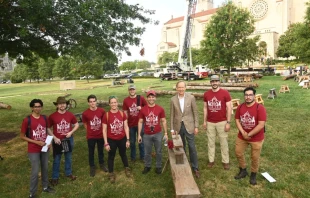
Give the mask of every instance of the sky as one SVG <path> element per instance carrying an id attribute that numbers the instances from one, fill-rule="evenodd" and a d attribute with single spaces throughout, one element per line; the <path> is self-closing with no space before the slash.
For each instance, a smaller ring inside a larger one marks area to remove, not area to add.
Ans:
<path id="1" fill-rule="evenodd" d="M 171 19 L 171 17 L 176 18 L 185 15 L 187 11 L 187 7 L 186 0 L 126 0 L 126 3 L 131 4 L 138 4 L 144 7 L 145 9 L 156 10 L 156 14 L 152 15 L 151 14 L 151 18 L 159 21 L 159 25 L 146 25 L 146 30 L 141 38 L 141 43 L 145 49 L 145 55 L 142 57 L 139 53 L 142 47 L 130 46 L 131 56 L 127 56 L 124 52 L 122 55 L 122 58 L 118 60 L 120 60 L 120 64 L 127 61 L 142 60 L 146 60 L 150 62 L 157 62 L 156 57 L 156 53 L 157 45 L 159 44 L 161 35 L 161 30 L 164 23 Z M 218 7 L 227 0 L 213 0 L 214 4 L 214 8 Z"/>

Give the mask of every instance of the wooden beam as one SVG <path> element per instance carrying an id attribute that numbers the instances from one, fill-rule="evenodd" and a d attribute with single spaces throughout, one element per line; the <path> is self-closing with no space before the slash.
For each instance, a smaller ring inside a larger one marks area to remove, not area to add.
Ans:
<path id="1" fill-rule="evenodd" d="M 176 195 L 176 198 L 196 198 L 200 197 L 200 191 L 194 179 L 192 172 L 191 167 L 187 159 L 186 155 L 184 155 L 184 163 L 182 164 L 176 164 L 176 161 L 175 154 L 172 149 L 168 148 L 168 152 L 169 160 L 171 168 L 172 178 L 174 183 Z M 183 148 L 179 148 L 182 149 L 184 153 Z"/>

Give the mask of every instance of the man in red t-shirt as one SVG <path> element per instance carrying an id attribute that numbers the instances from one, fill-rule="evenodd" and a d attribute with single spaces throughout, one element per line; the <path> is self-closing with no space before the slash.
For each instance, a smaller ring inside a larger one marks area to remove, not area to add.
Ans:
<path id="1" fill-rule="evenodd" d="M 138 134 L 138 142 L 142 142 L 141 132 L 142 130 L 142 125 L 144 125 L 144 135 L 143 140 L 145 151 L 145 167 L 141 174 L 146 174 L 151 170 L 152 158 L 151 154 L 153 145 L 154 144 L 156 156 L 156 173 L 161 175 L 162 169 L 162 138 L 163 140 L 162 129 L 160 123 L 161 123 L 164 130 L 164 138 L 168 141 L 167 130 L 167 126 L 164 109 L 160 106 L 155 104 L 156 99 L 156 95 L 155 91 L 151 90 L 147 92 L 147 101 L 148 105 L 143 107 L 139 113 Z"/>
<path id="2" fill-rule="evenodd" d="M 251 144 L 251 169 L 250 184 L 256 185 L 256 175 L 258 171 L 259 165 L 259 160 L 262 147 L 264 139 L 264 128 L 267 117 L 266 112 L 264 106 L 255 102 L 255 97 L 256 91 L 253 87 L 249 87 L 244 90 L 245 103 L 239 105 L 236 111 L 235 117 L 236 125 L 239 131 L 235 146 L 235 152 L 239 163 L 239 167 L 240 171 L 235 177 L 235 179 L 240 179 L 246 177 L 248 174 L 246 170 L 246 164 L 244 154 L 247 147 Z"/>
<path id="3" fill-rule="evenodd" d="M 225 170 L 229 170 L 229 155 L 228 140 L 227 142 L 228 137 L 228 133 L 230 129 L 231 115 L 232 112 L 231 99 L 230 95 L 228 91 L 220 88 L 220 79 L 218 75 L 212 75 L 210 82 L 212 89 L 204 93 L 204 121 L 203 125 L 204 129 L 207 129 L 208 143 L 208 154 L 209 160 L 208 167 L 211 168 L 214 166 L 215 150 L 215 144 L 216 136 L 218 136 L 220 141 L 222 159 L 222 163 Z"/>
<path id="4" fill-rule="evenodd" d="M 90 176 L 94 178 L 96 171 L 96 169 L 94 161 L 94 154 L 96 143 L 97 145 L 99 162 L 100 168 L 105 172 L 109 171 L 108 170 L 104 164 L 104 154 L 103 152 L 104 144 L 102 126 L 102 119 L 105 113 L 104 109 L 97 107 L 97 99 L 95 95 L 89 95 L 87 99 L 88 101 L 89 108 L 83 112 L 82 117 L 83 124 L 85 128 L 87 133 L 86 134 L 88 146 L 89 156 L 88 154 L 89 159 L 90 171 Z"/>
<path id="5" fill-rule="evenodd" d="M 30 107 L 32 111 L 31 115 L 25 118 L 22 123 L 21 129 L 20 138 L 28 142 L 28 157 L 31 163 L 30 191 L 29 197 L 34 197 L 37 190 L 38 185 L 39 175 L 38 177 L 40 166 L 41 168 L 41 173 L 43 192 L 54 193 L 54 189 L 53 189 L 48 186 L 48 161 L 49 151 L 45 152 L 41 151 L 43 146 L 47 144 L 45 142 L 48 134 L 53 135 L 50 129 L 48 129 L 48 120 L 45 116 L 41 114 L 43 103 L 40 99 L 33 99 L 30 103 Z M 59 139 L 55 141 L 59 143 Z"/>
<path id="6" fill-rule="evenodd" d="M 129 85 L 128 89 L 129 95 L 129 96 L 124 99 L 123 104 L 123 109 L 125 113 L 128 118 L 128 123 L 130 135 L 130 141 L 131 157 L 131 161 L 135 162 L 136 158 L 136 143 L 138 128 L 139 112 L 143 106 L 147 105 L 146 101 L 143 96 L 137 95 L 136 94 L 136 89 L 135 85 Z M 144 161 L 144 145 L 142 141 L 139 145 L 140 159 Z M 142 128 L 141 136 L 143 137 L 143 130 Z"/>
<path id="7" fill-rule="evenodd" d="M 58 97 L 56 102 L 53 103 L 57 106 L 57 111 L 49 116 L 49 127 L 53 129 L 53 134 L 61 141 L 65 140 L 65 139 L 69 140 L 71 149 L 67 152 L 64 152 L 65 160 L 65 175 L 72 180 L 76 180 L 76 176 L 72 175 L 72 154 L 74 143 L 73 137 L 73 133 L 78 129 L 79 125 L 76 118 L 73 113 L 66 110 L 67 104 L 65 97 Z M 56 185 L 58 184 L 60 164 L 62 153 L 57 153 L 56 148 L 56 141 L 54 141 L 53 146 L 53 154 L 54 158 L 53 165 L 53 170 L 51 184 Z M 72 125 L 74 126 L 72 129 Z"/>

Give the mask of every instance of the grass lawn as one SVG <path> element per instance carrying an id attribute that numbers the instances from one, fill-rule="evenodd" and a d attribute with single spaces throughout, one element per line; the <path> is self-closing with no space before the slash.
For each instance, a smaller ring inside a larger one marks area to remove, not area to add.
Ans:
<path id="1" fill-rule="evenodd" d="M 208 159 L 207 154 L 207 141 L 206 132 L 202 129 L 203 107 L 203 99 L 197 99 L 200 116 L 200 126 L 196 141 L 201 178 L 196 181 L 203 197 L 287 197 L 310 197 L 310 193 L 307 188 L 310 184 L 310 174 L 308 170 L 310 162 L 310 152 L 309 123 L 310 90 L 301 88 L 294 80 L 283 81 L 281 77 L 273 76 L 266 76 L 256 81 L 259 85 L 256 92 L 262 94 L 267 111 L 266 136 L 262 152 L 259 173 L 267 172 L 278 181 L 274 183 L 270 183 L 259 174 L 257 178 L 258 185 L 250 186 L 248 177 L 239 181 L 234 180 L 234 176 L 239 170 L 234 151 L 234 146 L 237 130 L 234 122 L 229 133 L 229 145 L 231 169 L 227 172 L 222 167 L 219 143 L 217 139 L 215 166 L 211 169 L 207 168 Z M 0 162 L 0 197 L 28 197 L 30 163 L 27 157 L 27 143 L 19 138 L 20 127 L 23 118 L 30 114 L 29 102 L 34 98 L 39 98 L 43 100 L 44 104 L 43 114 L 50 115 L 55 109 L 53 103 L 57 97 L 69 93 L 77 102 L 77 108 L 70 110 L 74 113 L 81 113 L 88 107 L 87 96 L 91 94 L 97 95 L 98 99 L 107 101 L 109 95 L 116 95 L 122 101 L 128 94 L 126 86 L 115 88 L 106 88 L 111 84 L 111 80 L 93 80 L 88 83 L 83 80 L 76 80 L 76 90 L 59 91 L 59 81 L 16 84 L 0 84 L 0 101 L 12 106 L 12 110 L 0 109 L 0 132 L 13 132 L 18 136 L 7 142 L 0 143 L 0 155 L 5 159 Z M 133 173 L 133 178 L 126 178 L 120 157 L 117 155 L 115 162 L 116 183 L 111 185 L 106 174 L 98 170 L 95 177 L 89 177 L 88 152 L 84 128 L 82 125 L 75 134 L 75 145 L 73 153 L 73 173 L 79 177 L 74 183 L 64 177 L 64 163 L 61 164 L 61 173 L 59 185 L 55 187 L 57 193 L 53 195 L 41 193 L 41 184 L 37 193 L 38 197 L 61 197 L 65 198 L 76 197 L 86 198 L 91 197 L 123 197 L 170 198 L 175 197 L 173 183 L 169 165 L 162 175 L 157 175 L 154 170 L 146 175 L 141 175 L 144 165 L 141 161 L 130 165 Z M 163 86 L 154 89 L 171 90 L 177 81 L 165 81 L 161 82 L 157 79 L 134 79 L 138 94 L 146 95 L 140 90 L 153 86 Z M 169 114 L 170 100 L 171 96 L 157 96 L 157 103 L 165 108 L 168 124 L 170 119 Z M 270 88 L 276 88 L 278 96 L 276 99 L 266 99 Z M 291 93 L 278 93 L 281 84 L 288 84 Z M 233 98 L 243 99 L 243 92 L 230 92 Z M 49 167 L 49 176 L 51 176 L 52 162 L 52 156 L 50 152 Z M 163 164 L 167 159 L 167 151 L 163 148 Z M 105 161 L 108 155 L 105 151 Z M 246 161 L 250 162 L 249 155 Z M 192 92 L 205 92 L 201 90 Z M 94 161 L 98 164 L 96 156 Z"/>

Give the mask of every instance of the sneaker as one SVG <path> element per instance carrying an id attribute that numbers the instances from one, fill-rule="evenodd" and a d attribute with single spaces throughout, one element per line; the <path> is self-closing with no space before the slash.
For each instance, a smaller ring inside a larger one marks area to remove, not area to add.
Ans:
<path id="1" fill-rule="evenodd" d="M 125 167 L 125 173 L 127 177 L 130 177 L 131 175 L 131 171 L 129 167 Z"/>
<path id="2" fill-rule="evenodd" d="M 103 165 L 105 164 L 100 164 L 100 169 L 105 172 L 108 172 L 108 169 Z"/>
<path id="3" fill-rule="evenodd" d="M 109 173 L 109 179 L 111 183 L 115 183 L 116 178 L 114 173 Z"/>
<path id="4" fill-rule="evenodd" d="M 145 167 L 143 171 L 142 170 L 142 174 L 147 174 L 151 169 L 151 167 Z"/>
<path id="5" fill-rule="evenodd" d="M 52 194 L 55 193 L 55 190 L 52 188 L 48 186 L 48 187 L 43 189 L 43 192 L 52 193 Z"/>
<path id="6" fill-rule="evenodd" d="M 212 168 L 214 166 L 214 162 L 209 162 L 207 166 L 208 168 Z"/>
<path id="7" fill-rule="evenodd" d="M 53 187 L 54 186 L 58 185 L 58 179 L 50 179 L 50 183 Z"/>
<path id="8" fill-rule="evenodd" d="M 162 173 L 162 169 L 160 168 L 156 168 L 155 172 L 158 174 L 161 174 Z"/>
<path id="9" fill-rule="evenodd" d="M 96 170 L 95 166 L 91 166 L 93 167 L 90 167 L 90 176 L 93 177 L 95 176 Z"/>
<path id="10" fill-rule="evenodd" d="M 75 176 L 71 174 L 72 175 L 68 175 L 67 178 L 71 179 L 71 181 L 73 181 L 77 179 L 77 176 Z"/>
<path id="11" fill-rule="evenodd" d="M 29 197 L 30 198 L 35 198 L 35 195 L 30 194 Z"/>

